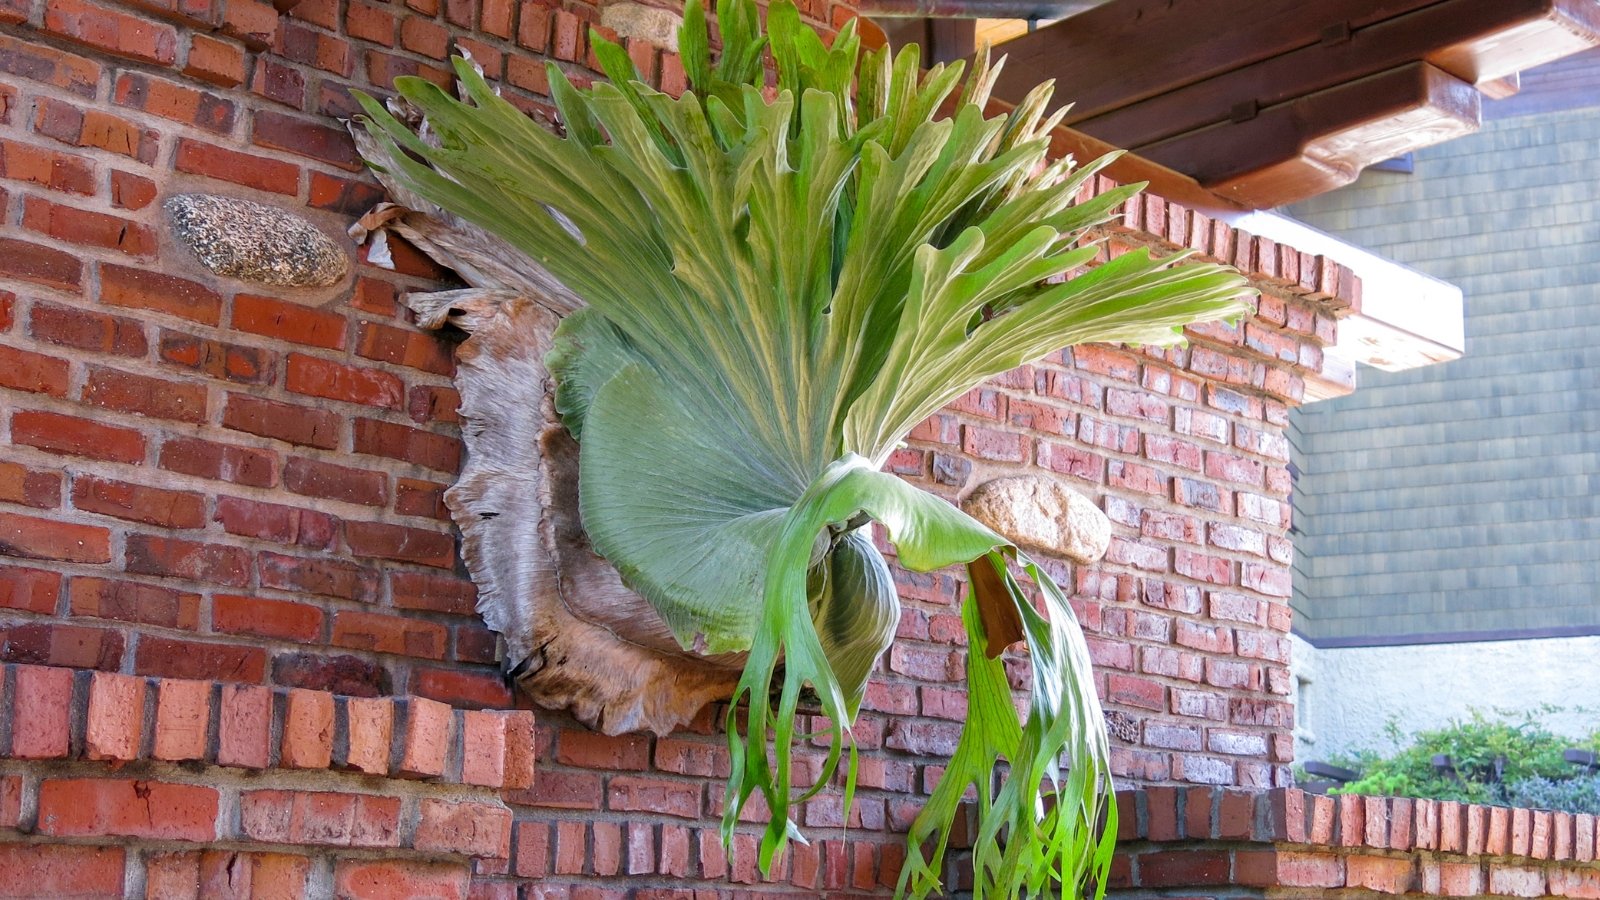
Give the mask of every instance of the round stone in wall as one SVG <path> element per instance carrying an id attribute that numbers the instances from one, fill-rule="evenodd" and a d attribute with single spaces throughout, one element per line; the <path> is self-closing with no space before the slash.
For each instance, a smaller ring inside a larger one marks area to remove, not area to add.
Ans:
<path id="1" fill-rule="evenodd" d="M 1092 501 L 1048 476 L 1028 475 L 1002 478 L 987 482 L 976 489 L 963 504 L 964 510 L 978 520 L 1024 548 L 1065 556 L 1075 562 L 1085 564 L 1099 561 L 1107 552 L 1111 532 L 1109 520 Z"/>
<path id="2" fill-rule="evenodd" d="M 306 219 L 285 210 L 241 198 L 202 194 L 187 194 L 170 197 L 164 205 L 177 240 L 191 250 L 203 265 L 218 275 L 278 287 L 326 287 L 341 281 L 350 269 L 347 256 L 331 238 Z"/>

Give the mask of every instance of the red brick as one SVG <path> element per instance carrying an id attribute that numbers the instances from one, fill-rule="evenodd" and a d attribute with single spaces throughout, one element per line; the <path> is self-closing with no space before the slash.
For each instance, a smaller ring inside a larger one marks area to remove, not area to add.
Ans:
<path id="1" fill-rule="evenodd" d="M 1554 867 L 1546 870 L 1549 894 L 1556 897 L 1583 898 L 1590 900 L 1600 897 L 1600 872 L 1591 867 L 1583 868 L 1568 868 Z"/>
<path id="2" fill-rule="evenodd" d="M 647 812 L 690 819 L 700 819 L 702 803 L 702 784 L 698 781 L 677 781 L 641 776 L 626 776 L 618 775 L 610 779 L 606 796 L 607 807 L 613 811 L 626 812 Z"/>
<path id="3" fill-rule="evenodd" d="M 452 475 L 459 470 L 461 458 L 461 444 L 457 439 L 443 435 L 365 418 L 358 418 L 355 423 L 354 448 L 357 453 L 377 455 L 413 463 Z"/>
<path id="4" fill-rule="evenodd" d="M 282 639 L 303 643 L 315 642 L 321 635 L 324 613 L 320 608 L 308 604 L 222 594 L 213 597 L 212 625 L 215 631 Z"/>
<path id="5" fill-rule="evenodd" d="M 506 775 L 505 767 L 507 735 L 506 731 L 507 719 L 501 712 L 468 710 L 463 713 L 462 726 L 462 768 L 461 779 L 463 783 L 497 788 L 505 785 Z"/>
<path id="6" fill-rule="evenodd" d="M 189 678 L 228 681 L 259 682 L 266 673 L 267 659 L 265 652 L 257 648 L 192 641 L 181 641 L 147 635 L 140 639 L 138 652 L 134 659 L 134 670 L 142 675 L 158 675 L 170 678 Z"/>
<path id="7" fill-rule="evenodd" d="M 221 25 L 224 32 L 242 41 L 253 50 L 263 50 L 273 44 L 278 32 L 279 14 L 272 4 L 263 0 L 227 0 Z"/>
<path id="8" fill-rule="evenodd" d="M 38 41 L 26 41 L 0 33 L 0 71 L 67 90 L 87 98 L 95 97 L 101 70 L 100 65 L 88 59 L 50 47 Z"/>
<path id="9" fill-rule="evenodd" d="M 550 873 L 550 824 L 542 821 L 521 821 L 516 823 L 515 838 L 516 850 L 514 872 L 517 876 L 537 878 Z"/>
<path id="10" fill-rule="evenodd" d="M 49 0 L 45 10 L 44 28 L 68 40 L 118 56 L 161 65 L 170 65 L 175 61 L 177 45 L 176 30 L 171 26 L 141 17 L 75 0 Z"/>
<path id="11" fill-rule="evenodd" d="M 272 101 L 297 109 L 303 108 L 306 100 L 306 84 L 304 75 L 297 69 L 270 56 L 259 55 L 252 81 L 252 90 L 257 94 Z"/>
<path id="12" fill-rule="evenodd" d="M 12 736 L 9 756 L 18 759 L 65 758 L 69 751 L 70 723 L 73 687 L 73 674 L 69 669 L 24 665 L 15 668 L 15 693 L 12 705 Z"/>
<path id="13" fill-rule="evenodd" d="M 86 405 L 114 411 L 197 424 L 206 419 L 206 390 L 204 386 L 174 382 L 100 368 L 92 368 L 83 393 L 83 400 Z"/>
<path id="14" fill-rule="evenodd" d="M 73 482 L 73 505 L 81 510 L 169 528 L 196 528 L 204 525 L 204 497 L 198 493 L 166 490 L 80 474 Z"/>
<path id="15" fill-rule="evenodd" d="M 270 487 L 275 484 L 276 468 L 276 456 L 269 451 L 226 445 L 194 438 L 170 437 L 162 446 L 159 457 L 159 464 L 162 469 L 214 480 L 220 480 L 257 487 Z"/>
<path id="16" fill-rule="evenodd" d="M 373 42 L 389 48 L 395 45 L 396 16 L 380 6 L 370 5 L 359 0 L 352 0 L 346 12 L 346 31 L 352 39 Z"/>
<path id="17" fill-rule="evenodd" d="M 390 592 L 393 604 L 398 608 L 430 611 L 458 615 L 470 615 L 474 612 L 476 600 L 476 589 L 471 582 L 463 578 L 425 573 L 395 571 L 390 574 Z"/>
<path id="18" fill-rule="evenodd" d="M 401 19 L 400 44 L 404 49 L 440 60 L 444 59 L 448 53 L 450 34 L 445 28 L 435 22 L 415 16 L 406 16 Z"/>
<path id="19" fill-rule="evenodd" d="M 504 767 L 504 787 L 509 790 L 526 790 L 534 784 L 536 750 L 533 712 L 523 710 L 515 710 L 502 713 L 506 718 L 506 753 Z"/>
<path id="20" fill-rule="evenodd" d="M 114 630 L 41 622 L 15 625 L 0 629 L 0 659 L 10 662 L 115 671 L 121 668 L 126 642 L 125 634 Z"/>
<path id="21" fill-rule="evenodd" d="M 270 761 L 273 696 L 269 688 L 254 685 L 224 684 L 221 689 L 217 759 L 219 765 L 265 769 Z"/>
<path id="22" fill-rule="evenodd" d="M 235 329 L 300 344 L 332 350 L 343 350 L 346 342 L 346 321 L 343 316 L 323 310 L 261 296 L 239 294 L 234 298 L 232 324 Z"/>
<path id="23" fill-rule="evenodd" d="M 603 877 L 615 877 L 621 870 L 622 829 L 620 824 L 597 822 L 591 825 L 592 841 L 592 866 L 596 875 Z"/>
<path id="24" fill-rule="evenodd" d="M 355 564 L 329 558 L 307 559 L 263 551 L 258 556 L 260 582 L 262 586 L 287 591 L 298 591 L 350 600 L 373 600 L 378 592 L 378 577 L 375 571 Z"/>
<path id="25" fill-rule="evenodd" d="M 153 257 L 157 249 L 156 232 L 148 226 L 116 216 L 57 204 L 35 197 L 29 197 L 25 200 L 22 224 L 24 228 L 68 243 L 116 251 L 137 257 Z"/>
<path id="26" fill-rule="evenodd" d="M 452 706 L 474 708 L 505 708 L 511 704 L 511 693 L 499 673 L 475 672 L 426 668 L 414 669 L 413 691 L 418 695 L 448 703 Z"/>
<path id="27" fill-rule="evenodd" d="M 201 897 L 280 897 L 289 898 L 307 896 L 306 883 L 311 861 L 303 856 L 269 853 L 246 853 L 230 850 L 213 850 L 200 854 L 198 884 Z"/>
<path id="28" fill-rule="evenodd" d="M 330 767 L 334 732 L 334 697 L 326 692 L 292 689 L 287 696 L 279 764 L 286 768 L 324 769 Z"/>
<path id="29" fill-rule="evenodd" d="M 171 275 L 102 263 L 100 299 L 109 305 L 148 310 L 171 315 L 213 326 L 219 324 L 222 302 L 220 295 L 202 284 Z"/>
<path id="30" fill-rule="evenodd" d="M 147 897 L 166 898 L 173 900 L 196 900 L 200 886 L 200 865 L 201 853 L 192 851 L 186 852 L 149 852 L 145 856 L 145 888 Z"/>
<path id="31" fill-rule="evenodd" d="M 1343 862 L 1340 857 L 1327 853 L 1304 853 L 1280 851 L 1278 855 L 1278 873 L 1280 885 L 1290 887 L 1314 887 L 1318 888 L 1339 887 L 1344 884 Z"/>
<path id="32" fill-rule="evenodd" d="M 251 554 L 242 548 L 146 535 L 130 535 L 127 540 L 126 557 L 126 570 L 132 573 L 173 577 L 237 587 L 249 582 L 251 567 Z"/>
<path id="33" fill-rule="evenodd" d="M 67 897 L 123 897 L 125 863 L 122 847 L 8 843 L 0 845 L 0 897 L 10 898 Z"/>
<path id="34" fill-rule="evenodd" d="M 380 190 L 365 182 L 334 176 L 313 170 L 310 174 L 309 205 L 314 208 L 327 210 L 353 217 L 361 215 L 385 198 Z M 356 297 L 352 298 L 351 308 L 361 309 Z"/>
<path id="35" fill-rule="evenodd" d="M 119 106 L 141 110 L 160 117 L 187 124 L 191 124 L 218 134 L 229 134 L 232 130 L 235 118 L 235 104 L 218 95 L 173 82 L 136 73 L 124 73 L 119 76 L 115 86 L 114 99 Z"/>
<path id="36" fill-rule="evenodd" d="M 1138 378 L 1139 366 L 1137 359 L 1131 354 L 1111 349 L 1103 345 L 1079 345 L 1072 348 L 1071 353 L 1074 368 L 1125 381 L 1134 381 Z"/>
<path id="37" fill-rule="evenodd" d="M 1545 897 L 1547 886 L 1544 870 L 1540 868 L 1506 865 L 1495 862 L 1490 862 L 1488 892 L 1498 896 L 1525 897 Z"/>
<path id="38" fill-rule="evenodd" d="M 394 724 L 394 702 L 386 698 L 352 698 L 343 699 L 347 730 L 347 741 L 342 766 L 365 774 L 382 776 L 388 774 Z"/>
<path id="39" fill-rule="evenodd" d="M 45 394 L 59 398 L 65 398 L 68 388 L 68 365 L 65 360 L 7 347 L 0 347 L 0 388 Z"/>
<path id="40" fill-rule="evenodd" d="M 255 145 L 286 152 L 327 163 L 351 171 L 360 171 L 363 167 L 348 131 L 306 119 L 290 116 L 271 110 L 259 110 L 253 116 L 252 140 Z M 344 69 L 343 63 L 335 61 L 333 65 Z"/>
<path id="41" fill-rule="evenodd" d="M 1158 851 L 1139 855 L 1140 885 L 1146 887 L 1193 887 L 1228 884 L 1229 858 L 1226 851 L 1184 850 L 1180 851 Z"/>
<path id="42" fill-rule="evenodd" d="M 212 378 L 247 384 L 269 384 L 276 378 L 277 354 L 268 350 L 204 338 L 162 328 L 160 334 L 158 354 L 163 364 L 191 370 Z"/>
<path id="43" fill-rule="evenodd" d="M 256 790 L 244 792 L 240 799 L 240 828 L 248 837 L 265 842 L 350 847 L 394 847 L 400 844 L 400 798 L 325 791 Z"/>
<path id="44" fill-rule="evenodd" d="M 442 521 L 451 518 L 444 498 L 449 486 L 431 482 L 407 478 L 398 478 L 396 485 L 395 512 L 399 514 L 437 519 Z"/>
<path id="45" fill-rule="evenodd" d="M 11 238 L 0 238 L 0 275 L 48 287 L 76 292 L 82 284 L 83 266 L 78 257 L 62 251 Z M 17 178 L 22 171 L 15 157 L 21 155 L 4 145 L 5 156 L 0 158 L 0 176 Z"/>
<path id="46" fill-rule="evenodd" d="M 112 836 L 185 841 L 215 841 L 219 798 L 216 790 L 207 787 L 125 779 L 46 779 L 39 788 L 38 828 L 42 834 L 67 837 Z"/>
<path id="47" fill-rule="evenodd" d="M 153 750 L 154 758 L 169 761 L 200 760 L 205 759 L 210 711 L 211 685 L 205 682 L 176 679 L 163 679 L 159 686 Z"/>
<path id="48" fill-rule="evenodd" d="M 452 734 L 452 712 L 446 704 L 423 698 L 412 697 L 405 702 L 404 725 L 400 762 L 396 769 L 398 774 L 415 777 L 437 777 L 443 774 Z"/>
<path id="49" fill-rule="evenodd" d="M 341 417 L 336 413 L 230 393 L 223 414 L 223 425 L 228 428 L 292 443 L 329 450 L 337 449 L 341 430 Z"/>
<path id="50" fill-rule="evenodd" d="M 439 900 L 466 900 L 470 873 L 466 866 L 440 863 L 344 859 L 337 862 L 335 869 L 335 891 L 338 896 L 359 900 L 383 900 L 394 897 L 427 897 Z"/>
<path id="51" fill-rule="evenodd" d="M 1292 588 L 1290 577 L 1290 570 L 1284 567 L 1251 563 L 1243 563 L 1241 567 L 1240 585 L 1268 596 L 1286 598 L 1290 596 Z"/>
<path id="52" fill-rule="evenodd" d="M 331 644 L 340 647 L 437 659 L 444 659 L 448 635 L 444 627 L 435 623 L 408 618 L 349 610 L 336 613 Z"/>
<path id="53" fill-rule="evenodd" d="M 145 682 L 142 678 L 96 671 L 90 684 L 85 736 L 85 754 L 88 759 L 130 761 L 138 758 L 142 736 L 142 722 L 144 710 Z"/>
<path id="54" fill-rule="evenodd" d="M 284 469 L 284 486 L 293 493 L 347 502 L 380 507 L 386 505 L 388 497 L 387 478 L 383 472 L 344 467 L 296 456 L 289 459 Z"/>
<path id="55" fill-rule="evenodd" d="M 209 177 L 268 192 L 290 195 L 298 194 L 301 171 L 293 164 L 235 151 L 187 138 L 179 138 L 173 165 L 177 171 Z"/>
<path id="56" fill-rule="evenodd" d="M 35 470 L 13 463 L 0 462 L 0 501 L 19 504 L 40 509 L 50 509 L 60 506 L 62 473 Z"/>
<path id="57" fill-rule="evenodd" d="M 345 539 L 351 553 L 356 556 L 418 563 L 445 569 L 453 568 L 455 561 L 455 540 L 450 534 L 384 523 L 349 521 L 345 527 Z"/>
<path id="58" fill-rule="evenodd" d="M 468 802 L 455 803 L 426 797 L 421 802 L 414 847 L 419 851 L 462 854 L 470 856 L 503 859 L 509 858 L 512 820 L 510 811 L 502 806 Z"/>
<path id="59" fill-rule="evenodd" d="M 62 578 L 58 573 L 6 565 L 0 568 L 0 607 L 42 614 L 55 612 Z"/>
<path id="60" fill-rule="evenodd" d="M 137 358 L 145 356 L 148 349 L 142 323 L 136 319 L 113 316 L 87 310 L 34 302 L 29 321 L 29 333 L 38 340 L 76 349 Z"/>
<path id="61" fill-rule="evenodd" d="M 143 583 L 77 576 L 72 579 L 69 589 L 71 615 L 151 624 L 174 629 L 194 630 L 198 627 L 200 594 Z"/>
<path id="62" fill-rule="evenodd" d="M 105 528 L 74 524 L 7 513 L 0 513 L 0 556 L 95 563 L 104 563 L 110 560 L 109 532 Z"/>
<path id="63" fill-rule="evenodd" d="M 517 43 L 521 46 L 537 53 L 543 53 L 549 45 L 553 9 L 540 0 L 522 0 L 518 24 Z"/>
<path id="64" fill-rule="evenodd" d="M 332 549 L 337 533 L 336 520 L 329 515 L 300 507 L 285 506 L 226 496 L 217 498 L 215 519 L 230 534 L 323 550 Z"/>
<path id="65" fill-rule="evenodd" d="M 1407 857 L 1396 858 L 1356 855 L 1348 858 L 1346 864 L 1346 886 L 1353 888 L 1366 888 L 1382 894 L 1403 894 L 1408 892 L 1416 885 L 1416 860 Z"/>
<path id="66" fill-rule="evenodd" d="M 183 71 L 185 75 L 224 87 L 236 87 L 245 80 L 245 54 L 243 48 L 232 42 L 194 33 L 190 38 L 190 47 Z"/>
<path id="67" fill-rule="evenodd" d="M 413 330 L 408 330 L 371 322 L 363 322 L 361 328 L 357 353 L 364 358 L 443 375 L 453 375 L 454 366 L 449 345 L 433 335 Z"/>

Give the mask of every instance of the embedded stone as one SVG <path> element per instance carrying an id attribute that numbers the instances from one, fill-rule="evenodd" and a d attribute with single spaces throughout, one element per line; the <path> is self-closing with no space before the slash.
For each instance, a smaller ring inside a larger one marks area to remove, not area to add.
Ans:
<path id="1" fill-rule="evenodd" d="M 678 51 L 677 37 L 679 28 L 682 24 L 682 14 L 659 8 L 632 2 L 616 2 L 604 6 L 601 11 L 601 25 L 612 30 L 622 39 L 633 38 L 643 40 L 671 52 Z"/>
<path id="2" fill-rule="evenodd" d="M 1052 478 L 1036 475 L 1000 478 L 981 485 L 964 502 L 963 507 L 967 513 L 1023 548 L 1061 555 L 1081 564 L 1097 562 L 1107 553 L 1111 532 L 1109 519 L 1093 502 Z"/>
<path id="3" fill-rule="evenodd" d="M 349 271 L 349 261 L 342 249 L 328 236 L 305 218 L 281 209 L 245 199 L 205 194 L 187 194 L 170 197 L 164 205 L 176 237 L 211 271 L 219 275 L 278 287 L 325 287 L 338 283 Z"/>

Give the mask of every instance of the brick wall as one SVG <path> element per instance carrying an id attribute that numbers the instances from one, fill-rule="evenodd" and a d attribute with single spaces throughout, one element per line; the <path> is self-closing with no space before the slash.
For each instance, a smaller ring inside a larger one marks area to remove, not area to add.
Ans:
<path id="1" fill-rule="evenodd" d="M 0 726 L 0 896 L 33 889 L 13 876 L 23 864 L 159 897 L 211 877 L 306 878 L 307 890 L 382 895 L 387 877 L 435 879 L 442 893 L 484 896 L 679 896 L 678 889 L 753 885 L 755 832 L 738 834 L 730 861 L 716 840 L 726 753 L 715 710 L 672 737 L 598 737 L 559 714 L 540 714 L 533 745 L 539 774 L 531 787 L 448 783 L 468 750 L 456 749 L 433 779 L 403 779 L 397 742 L 382 773 L 349 764 L 359 710 L 389 709 L 396 743 L 430 702 L 448 704 L 457 734 L 474 735 L 470 710 L 514 705 L 497 669 L 495 638 L 478 622 L 440 495 L 461 463 L 449 344 L 412 328 L 396 299 L 406 289 L 434 289 L 449 276 L 398 244 L 393 272 L 355 261 L 353 276 L 329 290 L 272 290 L 212 276 L 172 241 L 159 202 L 185 190 L 243 196 L 299 212 L 335 236 L 380 197 L 335 117 L 351 112 L 350 87 L 383 90 L 398 73 L 444 80 L 447 53 L 466 48 L 521 106 L 538 104 L 544 54 L 584 75 L 593 5 L 497 0 L 302 0 L 283 15 L 259 0 L 97 3 L 86 0 L 0 0 L 0 440 L 0 655 L 9 702 L 52 683 L 69 714 L 44 752 L 27 751 L 27 729 Z M 1282 787 L 1290 763 L 1288 471 L 1283 427 L 1354 289 L 1347 269 L 1238 232 L 1154 196 L 1131 200 L 1114 245 L 1188 246 L 1241 267 L 1266 293 L 1248 322 L 1197 329 L 1185 350 L 1082 347 L 1009 374 L 921 426 L 891 464 L 897 472 L 951 498 L 993 476 L 1032 469 L 1054 472 L 1104 506 L 1116 532 L 1107 560 L 1091 568 L 1052 563 L 1089 632 L 1116 740 L 1115 773 L 1126 783 Z M 804 810 L 813 846 L 796 848 L 776 880 L 799 893 L 880 893 L 896 879 L 903 832 L 953 744 L 964 714 L 955 576 L 900 576 L 906 607 L 899 640 L 871 686 L 860 726 L 863 784 L 846 834 L 835 795 Z M 466 850 L 422 841 L 431 801 L 480 804 L 511 830 Z M 400 804 L 385 851 L 319 835 L 324 807 L 357 810 L 352 794 Z M 271 712 L 258 777 L 223 752 L 233 698 L 249 695 Z M 152 824 L 187 815 L 188 832 L 95 813 L 60 847 L 46 815 L 67 789 L 98 811 L 146 800 Z M 159 742 L 168 697 L 206 698 L 200 755 L 173 758 Z M 129 696 L 114 754 L 93 741 L 96 689 Z M 333 710 L 310 769 L 289 749 L 297 709 Z M 253 789 L 282 791 L 289 826 L 252 833 L 244 811 Z M 668 91 L 683 84 L 675 55 L 630 39 L 638 64 Z M 805 12 L 823 30 L 850 9 L 816 1 Z"/>
<path id="2" fill-rule="evenodd" d="M 1312 796 L 1294 789 L 1257 792 L 1212 788 L 1155 787 L 1119 796 L 1122 844 L 1109 895 L 1116 898 L 1183 897 L 1187 900 L 1241 900 L 1245 898 L 1494 897 L 1600 898 L 1596 816 L 1401 798 Z"/>

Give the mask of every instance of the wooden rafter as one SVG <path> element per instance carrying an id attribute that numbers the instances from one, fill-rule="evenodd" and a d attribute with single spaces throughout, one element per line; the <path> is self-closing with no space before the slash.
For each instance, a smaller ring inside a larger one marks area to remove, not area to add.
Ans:
<path id="1" fill-rule="evenodd" d="M 1203 188 L 1239 204 L 1260 208 L 1298 200 L 1346 183 L 1368 164 L 1452 137 L 1476 128 L 1478 94 L 1501 98 L 1515 92 L 1517 72 L 1600 45 L 1600 0 L 1200 0 L 1111 0 L 1111 2 L 1002 45 L 1009 58 L 996 95 L 1014 102 L 1041 80 L 1055 79 L 1057 96 L 1075 101 L 1065 123 L 1090 138 L 1127 149 L 1194 179 Z"/>

